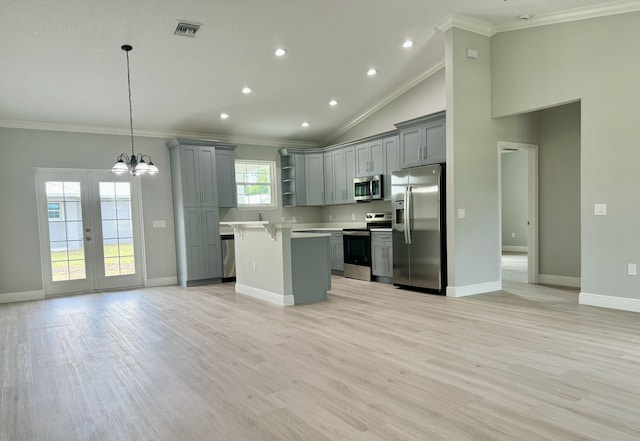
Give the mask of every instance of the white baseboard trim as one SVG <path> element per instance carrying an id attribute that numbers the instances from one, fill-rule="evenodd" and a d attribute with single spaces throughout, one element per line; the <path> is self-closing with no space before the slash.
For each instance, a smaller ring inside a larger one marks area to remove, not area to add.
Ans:
<path id="1" fill-rule="evenodd" d="M 253 287 L 237 283 L 235 285 L 235 291 L 241 294 L 247 295 L 262 300 L 275 304 L 282 306 L 290 306 L 294 305 L 294 295 L 284 295 Z"/>
<path id="2" fill-rule="evenodd" d="M 627 311 L 640 312 L 640 299 L 618 297 L 596 294 L 592 294 L 581 292 L 579 295 L 579 304 Z"/>
<path id="3" fill-rule="evenodd" d="M 573 287 L 579 288 L 581 285 L 581 278 L 573 277 L 562 276 L 543 274 L 538 274 L 538 283 L 545 284 Z"/>
<path id="4" fill-rule="evenodd" d="M 45 298 L 44 290 L 38 290 L 36 291 L 29 291 L 13 293 L 0 293 L 0 303 L 5 303 L 26 301 L 37 300 L 41 300 Z"/>
<path id="5" fill-rule="evenodd" d="M 145 288 L 146 287 L 151 287 L 168 286 L 177 285 L 178 281 L 176 276 L 171 277 L 158 278 L 150 279 L 146 279 L 144 283 Z"/>
<path id="6" fill-rule="evenodd" d="M 528 247 L 526 246 L 509 246 L 503 245 L 502 247 L 502 251 L 513 252 L 528 252 Z"/>
<path id="7" fill-rule="evenodd" d="M 452 286 L 447 286 L 446 291 L 446 295 L 449 297 L 462 297 L 496 291 L 502 290 L 502 281 L 494 281 L 490 282 L 472 285 L 460 286 L 456 287 Z"/>

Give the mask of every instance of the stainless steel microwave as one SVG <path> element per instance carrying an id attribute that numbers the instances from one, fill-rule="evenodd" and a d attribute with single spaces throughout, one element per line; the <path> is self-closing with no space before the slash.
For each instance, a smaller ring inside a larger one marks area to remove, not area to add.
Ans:
<path id="1" fill-rule="evenodd" d="M 354 178 L 353 184 L 354 186 L 354 199 L 359 202 L 383 199 L 383 175 L 375 175 L 359 178 Z"/>

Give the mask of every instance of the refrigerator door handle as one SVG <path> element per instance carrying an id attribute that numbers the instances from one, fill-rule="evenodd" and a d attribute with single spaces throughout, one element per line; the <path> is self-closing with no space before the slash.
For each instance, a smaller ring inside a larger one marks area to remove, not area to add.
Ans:
<path id="1" fill-rule="evenodd" d="M 406 206 L 405 221 L 405 226 L 406 244 L 412 244 L 411 224 L 411 220 L 413 216 L 412 197 L 412 191 L 411 187 L 407 187 L 406 191 L 405 202 Z"/>

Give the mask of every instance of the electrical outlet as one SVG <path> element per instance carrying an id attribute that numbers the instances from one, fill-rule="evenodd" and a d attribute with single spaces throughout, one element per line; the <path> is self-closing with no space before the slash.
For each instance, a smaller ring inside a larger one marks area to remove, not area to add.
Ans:
<path id="1" fill-rule="evenodd" d="M 256 262 L 254 262 L 256 261 L 252 262 L 252 268 L 255 273 L 256 269 Z"/>
<path id="2" fill-rule="evenodd" d="M 462 219 L 466 217 L 466 213 L 465 209 L 461 208 L 457 210 L 457 217 L 460 219 Z"/>
<path id="3" fill-rule="evenodd" d="M 514 232 L 512 232 L 511 235 L 512 238 L 515 238 L 516 237 L 516 233 Z"/>
<path id="4" fill-rule="evenodd" d="M 331 214 L 329 214 L 329 221 L 332 221 L 333 219 L 333 215 Z"/>
<path id="5" fill-rule="evenodd" d="M 628 275 L 635 276 L 637 275 L 637 267 L 635 263 L 628 263 Z"/>
<path id="6" fill-rule="evenodd" d="M 166 221 L 164 220 L 153 220 L 152 223 L 153 228 L 166 228 Z"/>
<path id="7" fill-rule="evenodd" d="M 354 220 L 355 222 L 356 218 L 355 212 L 354 214 L 353 212 L 351 218 L 353 222 Z"/>

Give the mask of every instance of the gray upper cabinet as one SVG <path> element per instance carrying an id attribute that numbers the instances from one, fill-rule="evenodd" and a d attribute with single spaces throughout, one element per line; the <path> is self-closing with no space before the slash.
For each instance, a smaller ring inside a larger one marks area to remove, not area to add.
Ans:
<path id="1" fill-rule="evenodd" d="M 399 129 L 399 164 L 400 168 L 409 168 L 422 165 L 441 163 L 446 162 L 446 124 L 444 111 L 439 113 L 422 118 L 397 125 Z"/>
<path id="2" fill-rule="evenodd" d="M 384 152 L 381 138 L 361 144 L 356 145 L 355 149 L 356 161 L 356 173 L 357 177 L 361 177 L 379 174 L 384 174 Z"/>
<path id="3" fill-rule="evenodd" d="M 305 154 L 305 175 L 306 197 L 306 205 L 324 205 L 324 169 L 323 165 L 324 159 L 322 153 L 314 153 L 310 154 Z"/>
<path id="4" fill-rule="evenodd" d="M 382 139 L 385 157 L 385 173 L 383 185 L 384 189 L 383 197 L 386 199 L 391 199 L 391 174 L 399 169 L 399 163 L 398 158 L 399 154 L 398 150 L 399 138 L 396 134 L 393 136 L 386 137 Z"/>
<path id="5" fill-rule="evenodd" d="M 286 149 L 280 150 L 281 166 L 281 180 L 282 202 L 283 206 L 287 207 L 296 206 L 303 206 L 306 204 L 305 183 L 305 167 L 304 154 L 291 152 Z"/>
<path id="6" fill-rule="evenodd" d="M 353 180 L 355 176 L 356 167 L 355 158 L 355 147 L 345 147 L 325 152 L 324 155 L 324 164 L 325 204 L 341 204 L 354 202 L 353 191 Z"/>
<path id="7" fill-rule="evenodd" d="M 215 147 L 216 157 L 216 174 L 218 194 L 218 206 L 224 208 L 237 207 L 235 175 L 235 146 L 222 146 L 218 145 Z"/>

